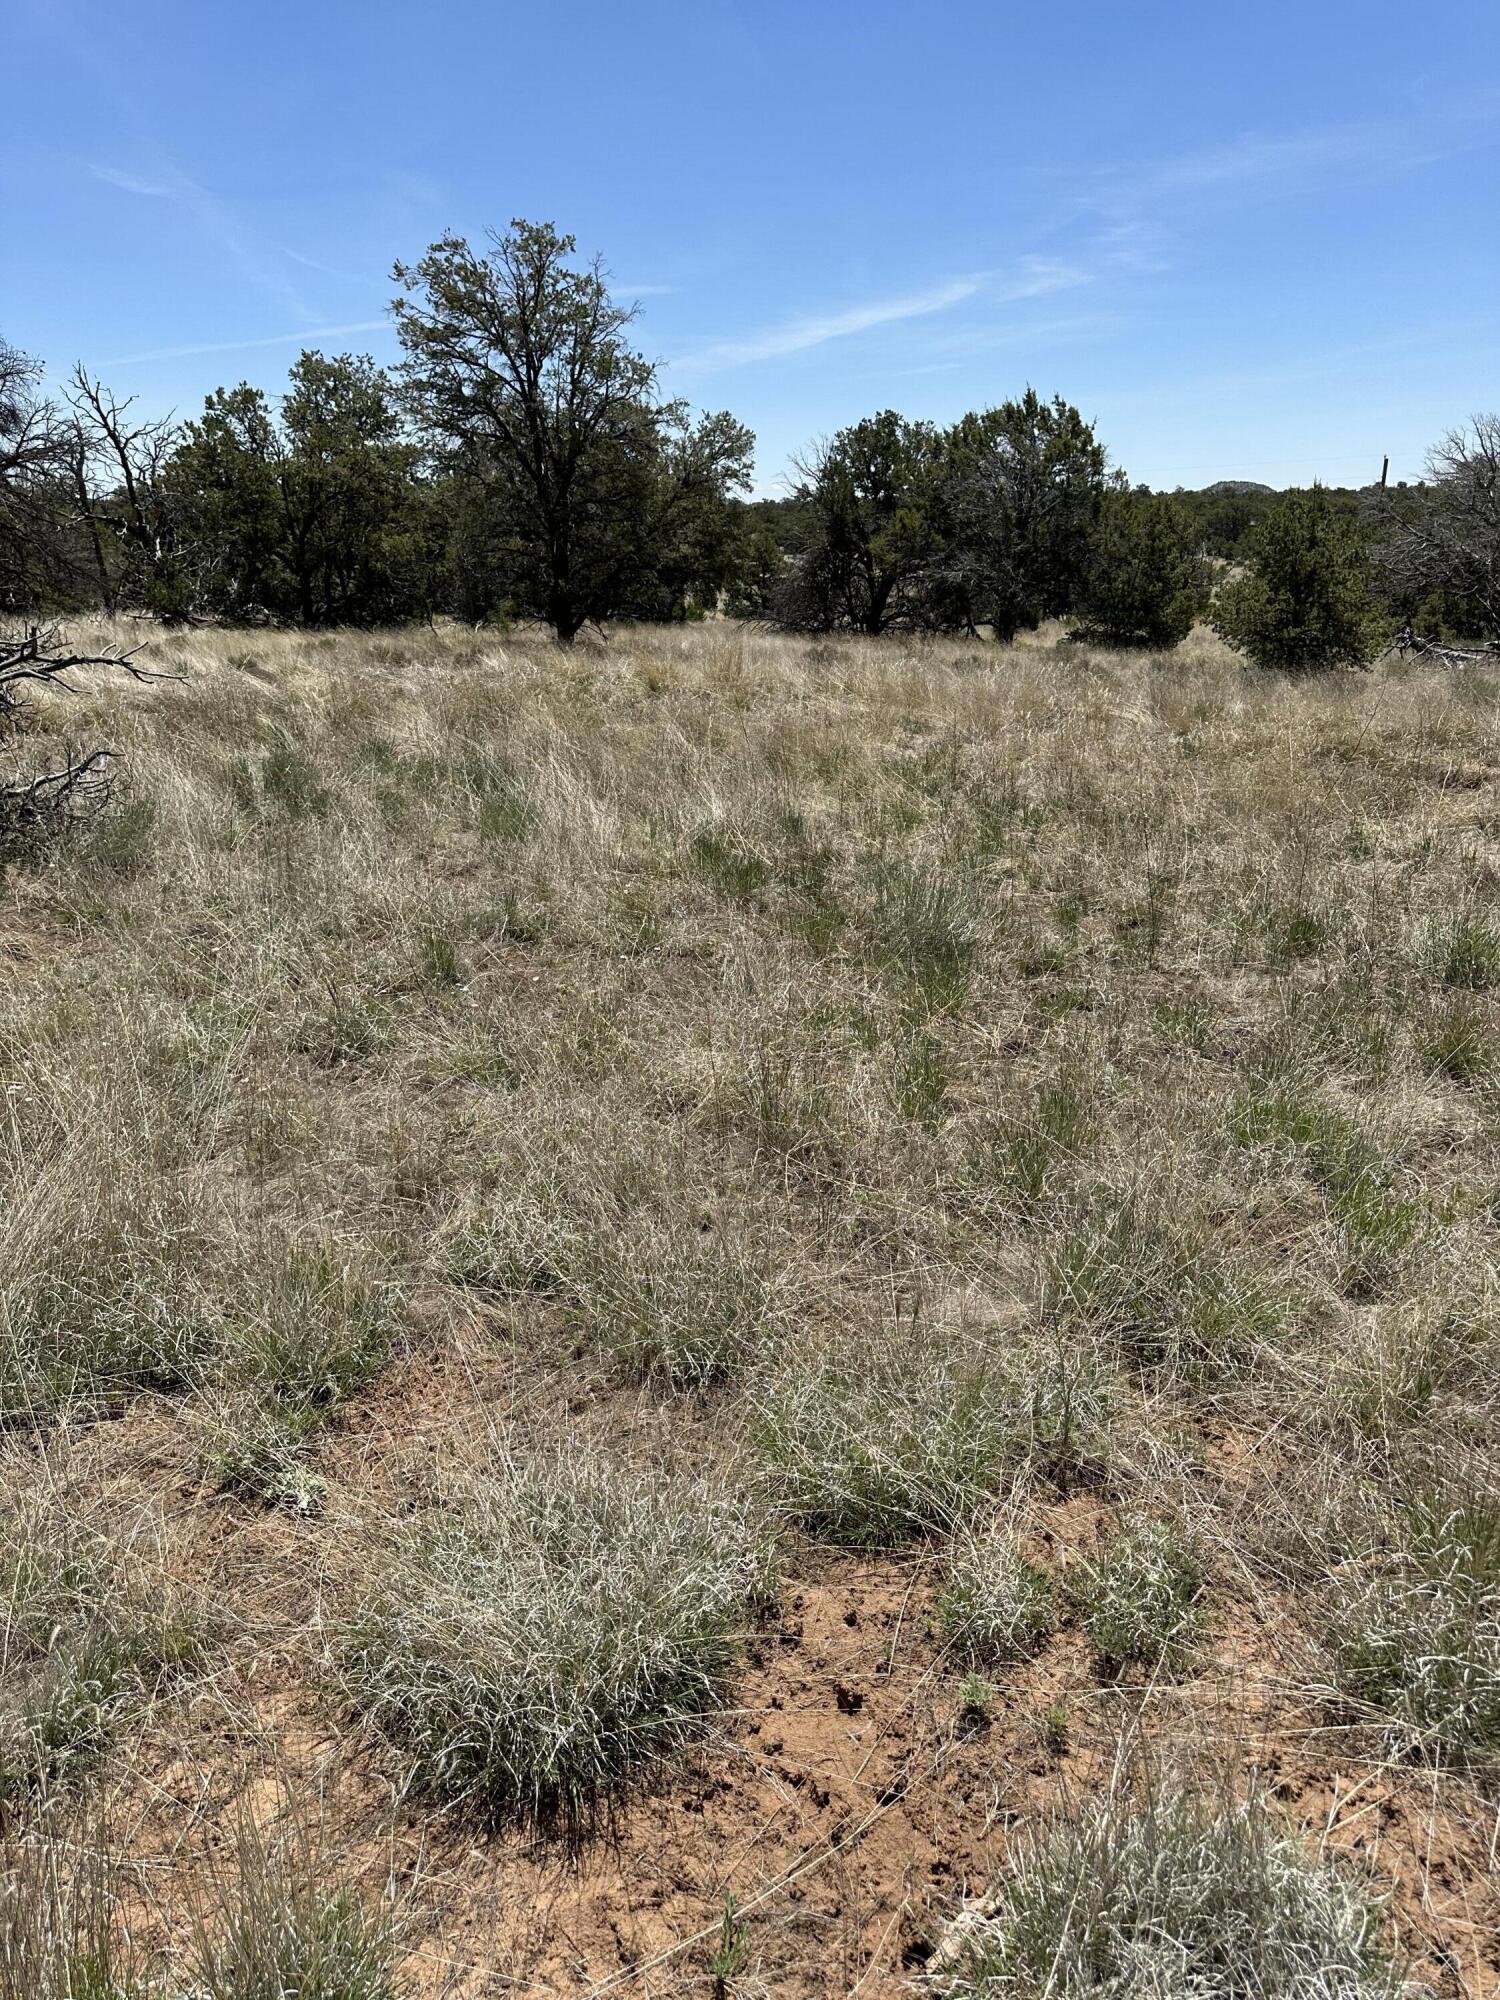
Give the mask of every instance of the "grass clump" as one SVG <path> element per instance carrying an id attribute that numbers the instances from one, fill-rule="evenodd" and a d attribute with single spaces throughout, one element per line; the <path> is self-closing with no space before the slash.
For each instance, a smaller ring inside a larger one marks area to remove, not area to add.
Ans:
<path id="1" fill-rule="evenodd" d="M 1117 1397 L 1115 1377 L 1097 1350 L 1086 1343 L 1059 1341 L 1049 1348 L 1040 1348 L 1026 1360 L 1022 1406 L 1029 1459 L 1034 1470 L 1063 1489 L 1101 1473 L 1109 1459 Z"/>
<path id="2" fill-rule="evenodd" d="M 878 876 L 872 920 L 875 951 L 932 1009 L 955 1010 L 963 1004 L 982 933 L 975 895 L 967 880 L 933 869 L 900 863 L 886 865 Z"/>
<path id="3" fill-rule="evenodd" d="M 388 1355 L 401 1313 L 399 1289 L 382 1275 L 341 1257 L 331 1244 L 292 1246 L 252 1266 L 245 1278 L 246 1303 L 256 1304 L 255 1318 L 235 1330 L 235 1344 L 248 1377 L 286 1403 L 326 1408 L 343 1400 L 369 1380 Z"/>
<path id="4" fill-rule="evenodd" d="M 371 1379 L 387 1357 L 401 1321 L 401 1291 L 383 1276 L 341 1259 L 327 1244 L 306 1248 L 296 1246 L 252 1264 L 240 1277 L 238 1305 L 253 1308 L 253 1317 L 230 1328 L 228 1363 L 231 1380 L 216 1417 L 209 1466 L 222 1488 L 305 1515 L 321 1511 L 324 1483 L 302 1463 L 305 1448 L 330 1412 Z"/>
<path id="5" fill-rule="evenodd" d="M 473 753 L 464 764 L 464 777 L 475 802 L 478 834 L 484 842 L 516 843 L 525 840 L 538 825 L 539 812 L 526 778 L 506 759 L 496 753 Z"/>
<path id="6" fill-rule="evenodd" d="M 1044 1824 L 1018 1842 L 990 1900 L 959 1920 L 942 1951 L 938 1988 L 951 2000 L 1110 2000 L 1127 1995 L 1146 2000 L 1396 2000 L 1406 1989 L 1400 1969 L 1383 1943 L 1377 1910 L 1356 1883 L 1333 1865 L 1313 1862 L 1257 1801 L 1222 1808 L 1182 1790 L 1134 1801 L 1120 1794 L 1091 1804 L 1077 1817 Z"/>
<path id="7" fill-rule="evenodd" d="M 991 1355 L 957 1329 L 927 1324 L 914 1316 L 858 1339 L 851 1335 L 789 1358 L 762 1381 L 753 1417 L 757 1451 L 775 1502 L 811 1532 L 838 1544 L 876 1546 L 951 1527 L 971 1514 L 1025 1452 L 1024 1423 L 1015 1386 Z"/>
<path id="8" fill-rule="evenodd" d="M 1170 1522 L 1144 1520 L 1130 1525 L 1080 1566 L 1072 1591 L 1094 1652 L 1105 1669 L 1117 1672 L 1133 1662 L 1166 1673 L 1179 1673 L 1190 1665 L 1204 1630 L 1202 1566 L 1195 1546 Z"/>
<path id="9" fill-rule="evenodd" d="M 199 1265 L 210 1253 L 194 1205 L 166 1190 L 159 1193 L 125 1185 L 101 1196 L 86 1249 L 76 1239 L 77 1218 L 44 1216 L 43 1225 L 16 1246 L 14 1261 L 0 1277 L 0 1423 L 32 1422 L 67 1404 L 96 1404 L 137 1387 L 177 1388 L 190 1380 L 212 1348 L 217 1324 Z M 25 1228 L 25 1208 L 17 1212 L 18 1235 Z"/>
<path id="10" fill-rule="evenodd" d="M 1431 969 L 1446 986 L 1477 991 L 1489 990 L 1500 984 L 1500 924 L 1471 910 L 1457 912 L 1444 923 L 1435 924 L 1428 938 L 1428 958 Z"/>
<path id="11" fill-rule="evenodd" d="M 741 828 L 727 821 L 701 827 L 688 842 L 687 856 L 690 866 L 714 887 L 726 900 L 743 903 L 755 903 L 772 879 L 771 863 L 755 847 Z"/>
<path id="12" fill-rule="evenodd" d="M 107 1823 L 65 1824 L 46 1816 L 41 1825 L 0 1843 L 0 2000 L 400 2000 L 393 1970 L 393 1927 L 385 1915 L 368 1913 L 351 1885 L 336 1880 L 300 1834 L 264 1834 L 244 1808 L 230 1866 L 213 1851 L 206 1855 L 204 1875 L 192 1889 L 193 1934 L 181 1970 L 147 1975 L 121 1913 L 127 1884 L 121 1855 Z"/>
<path id="13" fill-rule="evenodd" d="M 536 1172 L 465 1217 L 450 1234 L 446 1269 L 457 1282 L 505 1296 L 547 1294 L 558 1300 L 569 1326 L 592 1347 L 616 1361 L 631 1379 L 691 1390 L 730 1378 L 755 1354 L 781 1310 L 769 1255 L 748 1230 L 720 1221 L 708 1200 L 677 1181 L 664 1196 L 661 1169 L 639 1160 L 605 1172 L 573 1159 L 566 1174 Z"/>
<path id="14" fill-rule="evenodd" d="M 1024 1113 L 1002 1119 L 988 1136 L 988 1166 L 1006 1201 L 1026 1219 L 1039 1215 L 1067 1177 L 1086 1157 L 1097 1131 L 1096 1079 L 1077 1062 L 1064 1064 L 1055 1076 L 1039 1086 L 1031 1106 Z"/>
<path id="15" fill-rule="evenodd" d="M 1454 1503 L 1451 1498 L 1419 1497 L 1398 1517 L 1384 1543 L 1338 1583 L 1332 1595 L 1327 1628 L 1336 1685 L 1344 1696 L 1375 1711 L 1399 1748 L 1440 1756 L 1489 1758 L 1500 1751 L 1500 1506 L 1489 1495 L 1475 1494 Z"/>
<path id="16" fill-rule="evenodd" d="M 1062 1219 L 1044 1255 L 1044 1295 L 1049 1318 L 1114 1344 L 1127 1361 L 1189 1383 L 1211 1384 L 1244 1376 L 1282 1329 L 1282 1306 L 1248 1269 L 1216 1247 L 1201 1228 L 1171 1212 L 1168 1198 L 1148 1189 L 1098 1205 L 1090 1203 Z"/>
<path id="17" fill-rule="evenodd" d="M 1290 1084 L 1251 1096 L 1238 1107 L 1231 1125 L 1236 1138 L 1245 1145 L 1279 1143 L 1295 1148 L 1308 1175 L 1324 1194 L 1337 1242 L 1340 1289 L 1353 1298 L 1371 1298 L 1386 1287 L 1427 1232 L 1431 1218 L 1425 1204 L 1398 1191 L 1394 1167 L 1359 1124 L 1338 1109 L 1322 1104 Z"/>
<path id="18" fill-rule="evenodd" d="M 1497 1045 L 1494 1023 L 1484 1004 L 1467 994 L 1457 994 L 1436 1005 L 1414 1031 L 1414 1044 L 1422 1066 L 1431 1074 L 1443 1076 L 1462 1086 L 1483 1084 L 1494 1076 L 1497 1066 Z"/>
<path id="19" fill-rule="evenodd" d="M 48 1492 L 8 1501 L 0 1515 L 0 1806 L 21 1794 L 46 1792 L 72 1779 L 105 1751 L 132 1709 L 142 1706 L 194 1658 L 203 1640 L 202 1620 L 162 1576 L 159 1560 L 84 1520 L 62 1496 Z"/>
<path id="20" fill-rule="evenodd" d="M 1046 1572 L 1028 1559 L 1012 1526 L 1002 1522 L 982 1531 L 961 1531 L 948 1564 L 947 1582 L 939 1606 L 940 1625 L 951 1647 L 962 1658 L 976 1665 L 995 1665 L 1023 1657 L 1050 1635 L 1057 1623 L 1051 1583 Z"/>
<path id="21" fill-rule="evenodd" d="M 397 2000 L 392 1925 L 384 1913 L 369 1913 L 351 1883 L 333 1880 L 305 1836 L 297 1832 L 274 1838 L 258 1829 L 246 1813 L 240 1826 L 233 1872 L 215 1878 L 207 1908 L 199 1911 L 193 1969 L 195 2000 L 337 2000 Z"/>
<path id="22" fill-rule="evenodd" d="M 615 1358 L 633 1379 L 660 1382 L 674 1388 L 696 1388 L 735 1375 L 757 1349 L 776 1314 L 776 1288 L 766 1259 L 739 1231 L 696 1226 L 691 1217 L 639 1216 L 613 1233 L 575 1236 L 563 1267 L 569 1319 L 592 1344 Z"/>
<path id="23" fill-rule="evenodd" d="M 768 1545 L 741 1503 L 724 1491 L 664 1483 L 618 1467 L 559 1454 L 469 1479 L 431 1519 L 397 1530 L 378 1565 L 376 1584 L 339 1636 L 342 1682 L 352 1704 L 406 1756 L 414 1785 L 435 1797 L 472 1801 L 490 1819 L 513 1815 L 576 1827 L 603 1794 L 683 1742 L 719 1703 L 736 1657 L 736 1636 L 770 1589 Z"/>
<path id="24" fill-rule="evenodd" d="M 47 1814 L 40 1825 L 9 1829 L 0 1841 L 0 2000 L 164 2000 L 159 1988 L 141 1981 L 127 1934 L 118 1918 L 118 1866 L 92 1828 L 53 1827 Z"/>

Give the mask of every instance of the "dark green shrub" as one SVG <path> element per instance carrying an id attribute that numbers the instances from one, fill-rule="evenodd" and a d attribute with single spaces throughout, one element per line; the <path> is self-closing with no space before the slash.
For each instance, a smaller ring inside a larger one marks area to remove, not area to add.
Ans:
<path id="1" fill-rule="evenodd" d="M 1119 493 L 1108 496 L 1092 536 L 1077 599 L 1077 635 L 1119 646 L 1173 647 L 1186 636 L 1206 596 L 1206 571 L 1185 519 L 1169 497 L 1144 493 Z"/>
<path id="2" fill-rule="evenodd" d="M 1337 505 L 1323 488 L 1288 493 L 1255 528 L 1244 572 L 1222 587 L 1213 605 L 1212 622 L 1221 637 L 1262 666 L 1291 672 L 1368 666 L 1379 646 L 1379 620 L 1371 602 L 1369 573 L 1363 533 L 1357 520 Z"/>

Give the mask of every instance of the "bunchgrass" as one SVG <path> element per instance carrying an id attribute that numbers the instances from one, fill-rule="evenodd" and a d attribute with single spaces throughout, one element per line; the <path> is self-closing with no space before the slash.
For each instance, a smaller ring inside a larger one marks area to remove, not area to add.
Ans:
<path id="1" fill-rule="evenodd" d="M 1015 1379 L 983 1342 L 964 1329 L 905 1315 L 793 1347 L 754 1386 L 753 1438 L 774 1503 L 813 1533 L 836 1543 L 875 1546 L 949 1528 L 967 1518 L 1026 1456 L 1025 1422 Z"/>
<path id="2" fill-rule="evenodd" d="M 1479 1490 L 1457 1498 L 1439 1489 L 1411 1498 L 1365 1555 L 1354 1557 L 1338 1576 L 1330 1597 L 1326 1631 L 1335 1685 L 1341 1695 L 1376 1719 L 1399 1748 L 1441 1758 L 1492 1760 L 1500 1751 L 1500 1502 Z"/>
<path id="3" fill-rule="evenodd" d="M 939 1607 L 940 1627 L 955 1656 L 974 1665 L 992 1666 L 1022 1658 L 1048 1637 L 1056 1625 L 1056 1611 L 1051 1581 L 1046 1571 L 1030 1559 L 1014 1526 L 1003 1520 L 982 1529 L 966 1528 L 955 1537 Z"/>
<path id="4" fill-rule="evenodd" d="M 73 1497 L 47 1486 L 11 1493 L 0 1512 L 0 1806 L 67 1785 L 101 1757 L 133 1713 L 140 1713 L 197 1657 L 208 1632 L 202 1611 L 165 1575 L 160 1548 L 149 1520 L 125 1535 L 90 1520 Z"/>
<path id="5" fill-rule="evenodd" d="M 0 2000 L 167 2000 L 159 1985 L 148 1980 L 120 1915 L 121 1871 L 106 1830 L 91 1819 L 53 1822 L 48 1814 L 29 1824 L 10 1823 L 0 1835 Z"/>
<path id="6" fill-rule="evenodd" d="M 781 1315 L 780 1292 L 767 1250 L 745 1229 L 715 1225 L 704 1199 L 666 1175 L 666 1195 L 647 1167 L 628 1159 L 610 1176 L 575 1158 L 567 1168 L 529 1174 L 463 1216 L 448 1234 L 447 1268 L 460 1283 L 506 1296 L 542 1293 L 554 1297 L 578 1337 L 615 1361 L 631 1379 L 690 1390 L 735 1376 L 752 1360 Z"/>
<path id="7" fill-rule="evenodd" d="M 963 1004 L 985 928 L 973 886 L 959 876 L 904 863 L 885 866 L 877 876 L 871 931 L 876 956 L 927 1005 L 936 1009 L 957 1009 Z"/>
<path id="8" fill-rule="evenodd" d="M 1221 1248 L 1202 1225 L 1180 1215 L 1162 1191 L 1145 1187 L 1112 1199 L 1095 1195 L 1060 1213 L 1043 1248 L 1043 1298 L 1050 1320 L 1116 1346 L 1123 1359 L 1194 1384 L 1210 1386 L 1250 1375 L 1283 1328 L 1283 1308 L 1254 1270 Z"/>
<path id="9" fill-rule="evenodd" d="M 936 1986 L 950 2000 L 1195 2000 L 1397 2000 L 1407 1989 L 1401 1968 L 1384 1942 L 1379 1907 L 1356 1880 L 1337 1865 L 1312 1858 L 1260 1802 L 1223 1805 L 1176 1788 L 1131 1798 L 1122 1790 L 1085 1806 L 1076 1816 L 1042 1823 L 1016 1841 L 989 1900 L 958 1920 L 943 1948 Z"/>
<path id="10" fill-rule="evenodd" d="M 192 1958 L 193 1994 L 204 2000 L 398 2000 L 393 1927 L 388 1912 L 373 1910 L 318 1852 L 317 1844 L 299 1824 L 264 1830 L 243 1809 L 237 1826 L 232 1869 L 217 1865 L 198 1909 Z"/>
<path id="11" fill-rule="evenodd" d="M 1179 1673 L 1191 1666 L 1205 1631 L 1204 1580 L 1201 1559 L 1192 1541 L 1171 1522 L 1146 1518 L 1131 1522 L 1079 1566 L 1070 1586 L 1088 1638 L 1101 1665 L 1114 1673 L 1135 1662 L 1153 1672 Z"/>
<path id="12" fill-rule="evenodd" d="M 723 1490 L 684 1486 L 576 1454 L 557 1453 L 462 1482 L 429 1517 L 393 1528 L 384 1546 L 370 1554 L 374 1583 L 337 1635 L 339 1670 L 347 1699 L 404 1759 L 413 1785 L 436 1797 L 469 1802 L 488 1819 L 516 1816 L 575 1829 L 616 1788 L 696 1733 L 724 1698 L 738 1643 L 770 1587 L 769 1544 L 742 1502 Z"/>

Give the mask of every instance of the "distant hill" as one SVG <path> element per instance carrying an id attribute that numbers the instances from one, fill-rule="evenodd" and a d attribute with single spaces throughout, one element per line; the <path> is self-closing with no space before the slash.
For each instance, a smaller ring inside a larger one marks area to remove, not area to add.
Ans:
<path id="1" fill-rule="evenodd" d="M 1278 490 L 1264 483 L 1242 480 L 1225 479 L 1215 482 L 1199 490 L 1207 494 L 1216 495 L 1233 495 L 1270 494 Z"/>

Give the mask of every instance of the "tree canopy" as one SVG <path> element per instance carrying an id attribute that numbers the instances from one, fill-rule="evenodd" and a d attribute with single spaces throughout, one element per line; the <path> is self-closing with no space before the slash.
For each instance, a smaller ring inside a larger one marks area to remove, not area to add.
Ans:
<path id="1" fill-rule="evenodd" d="M 434 458 L 461 481 L 495 568 L 494 590 L 514 607 L 546 620 L 566 643 L 588 622 L 624 615 L 671 616 L 694 594 L 711 595 L 725 579 L 729 495 L 748 485 L 753 438 L 726 412 L 692 419 L 685 404 L 658 398 L 655 369 L 625 338 L 635 310 L 612 301 L 600 264 L 577 265 L 574 240 L 549 225 L 517 221 L 483 256 L 452 235 L 434 244 L 416 265 L 395 267 L 405 293 L 394 305 L 410 402 Z"/>

